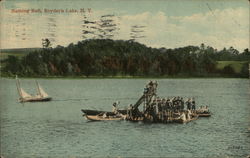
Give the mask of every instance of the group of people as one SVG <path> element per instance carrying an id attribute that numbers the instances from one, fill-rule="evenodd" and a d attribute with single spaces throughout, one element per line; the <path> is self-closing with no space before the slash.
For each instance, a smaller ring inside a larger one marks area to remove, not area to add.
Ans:
<path id="1" fill-rule="evenodd" d="M 171 100 L 170 98 L 164 99 L 166 98 L 161 99 L 159 98 L 153 99 L 153 102 L 151 103 L 146 103 L 144 106 L 144 111 L 149 108 L 151 107 L 152 109 L 152 106 L 155 112 L 156 113 L 164 111 L 170 111 L 177 112 L 184 111 L 185 109 L 185 103 L 186 105 L 186 110 L 188 110 L 195 111 L 196 107 L 194 98 L 190 98 L 185 102 L 183 98 L 181 97 L 173 97 Z"/>
<path id="2" fill-rule="evenodd" d="M 165 99 L 165 98 L 162 99 L 158 98 L 160 97 L 156 98 L 156 91 L 158 84 L 156 81 L 149 81 L 144 89 L 144 93 L 143 94 L 145 98 L 146 105 L 149 106 L 155 106 L 153 107 L 157 110 L 156 111 L 166 110 L 179 111 L 183 111 L 185 108 L 185 104 L 186 102 L 186 109 L 189 110 L 195 110 L 196 108 L 195 102 L 194 98 L 189 98 L 185 103 L 184 99 L 183 98 L 178 96 L 178 97 L 169 98 Z M 146 108 L 148 107 L 143 107 Z"/>
<path id="3" fill-rule="evenodd" d="M 134 107 L 131 103 L 129 106 L 127 110 L 127 117 L 129 120 L 133 120 L 144 119 L 156 122 L 166 122 L 171 121 L 175 118 L 176 118 L 182 115 L 180 114 L 184 114 L 189 118 L 191 117 L 191 113 L 193 113 L 195 109 L 195 103 L 194 98 L 190 99 L 189 99 L 185 102 L 183 98 L 179 97 L 173 97 L 172 99 L 168 98 L 169 99 L 161 99 L 159 98 L 153 99 L 153 101 L 149 103 L 144 104 L 144 108 L 141 112 L 138 107 Z M 115 107 L 114 109 L 118 106 L 114 103 L 113 107 Z M 116 110 L 113 110 L 113 112 L 116 112 Z M 186 107 L 185 109 L 185 105 L 186 103 Z"/>
<path id="4" fill-rule="evenodd" d="M 139 118 L 144 118 L 155 121 L 163 121 L 170 120 L 176 117 L 175 115 L 179 115 L 179 116 L 184 113 L 189 114 L 194 113 L 196 110 L 196 106 L 195 99 L 193 98 L 188 98 L 185 102 L 182 97 L 176 96 L 178 97 L 166 98 L 162 98 L 157 97 L 156 92 L 156 91 L 158 84 L 156 81 L 149 81 L 144 89 L 143 94 L 143 96 L 134 105 L 130 104 L 127 110 L 127 117 L 132 120 L 135 120 Z M 117 102 L 113 104 L 113 112 L 117 114 L 117 107 L 119 103 L 120 102 Z M 142 112 L 139 109 L 139 104 L 144 103 Z"/>

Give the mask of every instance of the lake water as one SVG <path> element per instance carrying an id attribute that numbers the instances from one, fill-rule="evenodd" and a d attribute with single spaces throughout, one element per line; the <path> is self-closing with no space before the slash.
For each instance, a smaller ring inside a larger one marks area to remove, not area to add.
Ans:
<path id="1" fill-rule="evenodd" d="M 128 157 L 132 156 L 143 157 L 147 156 L 152 157 L 233 157 L 239 156 L 244 157 L 250 154 L 250 121 L 249 117 L 250 111 L 250 95 L 249 80 L 245 79 L 157 79 L 159 85 L 157 93 L 161 97 L 174 96 L 195 97 L 197 105 L 208 105 L 213 114 L 211 118 L 199 118 L 198 120 L 185 124 L 154 124 L 134 123 L 126 121 L 117 121 L 91 122 L 82 117 L 81 109 L 88 109 L 111 110 L 114 101 L 120 101 L 120 107 L 126 107 L 129 103 L 134 103 L 142 94 L 144 86 L 149 79 L 37 79 L 47 93 L 53 97 L 53 101 L 49 102 L 26 103 L 24 104 L 17 102 L 18 95 L 14 79 L 1 79 L 0 85 L 1 135 L 1 154 L 6 158 L 11 157 L 55 157 L 59 158 L 64 157 Z M 35 83 L 33 79 L 21 79 L 21 86 L 28 92 L 36 94 Z"/>

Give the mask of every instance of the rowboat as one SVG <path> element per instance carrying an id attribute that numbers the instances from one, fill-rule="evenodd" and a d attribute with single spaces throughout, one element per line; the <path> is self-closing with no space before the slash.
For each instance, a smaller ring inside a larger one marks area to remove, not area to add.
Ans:
<path id="1" fill-rule="evenodd" d="M 196 114 L 200 117 L 210 117 L 212 115 L 209 113 L 198 113 Z"/>
<path id="2" fill-rule="evenodd" d="M 198 110 L 194 113 L 200 116 L 198 117 L 210 117 L 211 115 L 212 114 L 208 111 L 204 111 Z"/>
<path id="3" fill-rule="evenodd" d="M 86 115 L 98 115 L 106 113 L 108 116 L 112 116 L 117 115 L 113 112 L 103 111 L 96 110 L 92 110 L 82 109 L 80 110 Z M 125 115 L 127 114 L 127 110 L 117 110 L 118 113 Z"/>
<path id="4" fill-rule="evenodd" d="M 121 115 L 122 116 L 115 115 L 117 116 L 108 116 L 104 117 L 103 115 L 84 115 L 86 118 L 87 119 L 91 121 L 111 121 L 120 120 L 124 120 L 125 118 L 125 116 Z"/>
<path id="5" fill-rule="evenodd" d="M 174 122 L 179 123 L 187 123 L 194 120 L 197 120 L 199 116 L 197 115 L 195 116 L 190 119 L 182 119 L 180 118 L 174 119 Z"/>

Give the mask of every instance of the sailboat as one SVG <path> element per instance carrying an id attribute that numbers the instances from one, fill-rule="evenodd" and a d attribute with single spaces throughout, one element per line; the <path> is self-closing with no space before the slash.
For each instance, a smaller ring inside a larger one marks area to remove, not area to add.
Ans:
<path id="1" fill-rule="evenodd" d="M 37 93 L 38 91 L 37 95 L 31 95 L 24 91 L 23 88 L 21 88 L 19 79 L 18 79 L 16 75 L 16 83 L 18 92 L 20 99 L 19 97 L 19 102 L 34 102 L 49 101 L 53 99 L 50 97 L 49 96 L 43 89 L 36 80 L 37 89 Z"/>

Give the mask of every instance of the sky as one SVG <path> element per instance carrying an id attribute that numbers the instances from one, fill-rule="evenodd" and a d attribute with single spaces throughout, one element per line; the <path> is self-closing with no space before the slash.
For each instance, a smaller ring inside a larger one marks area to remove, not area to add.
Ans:
<path id="1" fill-rule="evenodd" d="M 83 40 L 82 35 L 84 15 L 88 20 L 95 21 L 99 21 L 101 16 L 110 14 L 114 16 L 113 20 L 119 29 L 115 31 L 113 39 L 118 40 L 127 40 L 131 39 L 131 34 L 132 26 L 143 26 L 137 34 L 145 37 L 136 39 L 139 42 L 151 47 L 158 48 L 164 47 L 171 48 L 183 47 L 189 45 L 200 46 L 201 42 L 207 46 L 211 46 L 219 50 L 224 48 L 228 48 L 232 46 L 240 51 L 249 48 L 249 0 L 73 0 L 69 1 L 65 0 L 2 0 L 0 3 L 0 15 L 1 19 L 0 28 L 0 49 L 13 48 L 42 47 L 42 39 L 47 38 L 51 39 L 52 47 L 59 45 L 65 46 Z M 50 10 L 56 9 L 61 11 L 52 13 L 45 12 L 45 9 Z M 39 12 L 32 12 L 32 9 L 41 11 Z M 70 10 L 74 10 L 78 12 L 65 12 Z M 95 38 L 91 36 L 87 38 Z"/>

